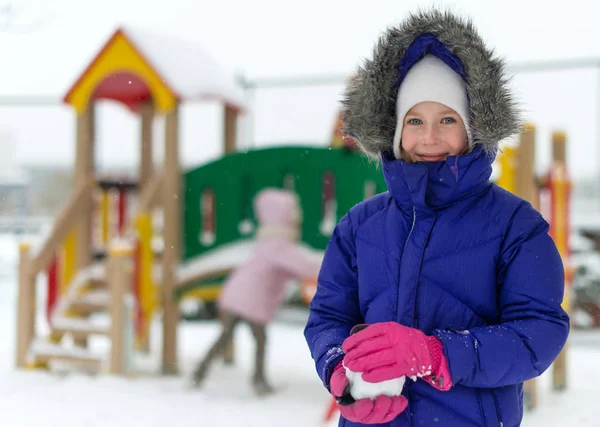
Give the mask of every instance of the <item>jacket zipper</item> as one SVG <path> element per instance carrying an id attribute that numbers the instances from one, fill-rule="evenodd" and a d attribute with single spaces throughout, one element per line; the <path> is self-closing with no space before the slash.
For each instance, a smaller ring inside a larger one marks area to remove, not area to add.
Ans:
<path id="1" fill-rule="evenodd" d="M 491 394 L 494 402 L 495 410 L 497 418 L 497 427 L 503 427 L 504 425 L 501 419 L 497 399 L 493 389 L 488 389 Z M 484 425 L 487 425 L 485 415 L 481 393 L 481 389 L 477 388 L 477 394 L 480 410 L 481 415 Z"/>
<path id="2" fill-rule="evenodd" d="M 490 389 L 494 402 L 497 418 L 498 423 L 498 427 L 503 427 L 503 423 L 501 419 L 498 403 L 496 395 L 493 389 Z"/>
<path id="3" fill-rule="evenodd" d="M 418 268 L 416 276 L 415 289 L 415 295 L 413 311 L 413 327 L 417 329 L 419 327 L 417 307 L 418 299 L 418 286 L 421 264 L 422 266 L 422 260 L 424 252 L 426 246 L 432 229 L 435 222 L 435 215 L 432 223 L 428 230 L 423 243 L 423 248 L 420 255 L 419 260 Z"/>
<path id="4" fill-rule="evenodd" d="M 413 220 L 412 225 L 406 240 L 405 243 L 402 254 L 402 258 L 404 255 L 404 253 L 409 242 L 409 240 L 414 229 L 416 222 L 416 211 L 413 205 Z"/>
<path id="5" fill-rule="evenodd" d="M 416 210 L 414 206 L 413 205 L 412 211 L 413 209 L 413 220 L 411 228 L 405 242 L 402 253 L 402 259 L 404 259 L 406 249 L 413 231 L 416 223 Z M 400 281 L 399 280 L 398 285 L 399 286 L 400 285 Z"/>
<path id="6" fill-rule="evenodd" d="M 481 395 L 481 391 L 478 387 L 477 389 L 477 396 L 480 409 L 480 413 L 482 420 L 484 426 L 487 425 L 485 416 L 485 412 L 483 406 L 483 404 Z"/>

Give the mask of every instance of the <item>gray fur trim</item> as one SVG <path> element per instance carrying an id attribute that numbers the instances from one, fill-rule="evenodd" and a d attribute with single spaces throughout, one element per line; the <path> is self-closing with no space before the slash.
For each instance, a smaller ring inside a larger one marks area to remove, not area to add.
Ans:
<path id="1" fill-rule="evenodd" d="M 487 48 L 470 20 L 456 16 L 450 12 L 433 9 L 412 14 L 398 26 L 385 31 L 374 48 L 373 57 L 364 61 L 357 69 L 356 75 L 351 78 L 342 99 L 343 132 L 357 141 L 364 153 L 374 159 L 380 159 L 383 152 L 392 152 L 392 143 L 396 125 L 395 107 L 397 92 L 395 85 L 399 77 L 399 63 L 410 44 L 422 33 L 432 33 L 463 63 L 467 79 L 467 89 L 470 100 L 470 124 L 473 141 L 482 144 L 486 152 L 492 155 L 496 153 L 499 141 L 518 132 L 521 125 L 520 112 L 509 89 L 509 78 L 506 73 L 504 61 L 495 56 L 493 51 Z"/>

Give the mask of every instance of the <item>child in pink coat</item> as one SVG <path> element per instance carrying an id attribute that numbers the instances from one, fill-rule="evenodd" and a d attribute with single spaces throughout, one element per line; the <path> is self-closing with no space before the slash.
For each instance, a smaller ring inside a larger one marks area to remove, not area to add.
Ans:
<path id="1" fill-rule="evenodd" d="M 289 191 L 278 189 L 265 189 L 258 194 L 254 201 L 255 214 L 259 223 L 259 227 L 256 234 L 256 245 L 250 258 L 235 271 L 224 284 L 218 303 L 222 319 L 222 330 L 220 335 L 196 369 L 193 378 L 195 385 L 200 386 L 212 361 L 224 352 L 233 335 L 234 328 L 242 320 L 249 325 L 256 340 L 256 349 L 255 370 L 252 382 L 255 392 L 260 396 L 274 391 L 264 377 L 264 367 L 266 336 L 266 325 L 271 322 L 283 301 L 285 284 L 292 278 L 308 279 L 316 277 L 320 268 L 320 260 L 312 259 L 302 252 L 295 242 L 298 238 L 301 215 L 297 197 Z"/>

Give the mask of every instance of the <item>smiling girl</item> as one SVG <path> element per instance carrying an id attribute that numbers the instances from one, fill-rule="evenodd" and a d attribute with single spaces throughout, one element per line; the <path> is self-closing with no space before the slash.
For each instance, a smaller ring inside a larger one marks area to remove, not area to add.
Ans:
<path id="1" fill-rule="evenodd" d="M 411 15 L 397 27 L 389 29 L 377 43 L 372 58 L 364 62 L 346 89 L 343 108 L 344 131 L 359 144 L 365 154 L 380 161 L 389 191 L 356 205 L 339 221 L 327 247 L 304 334 L 321 380 L 338 402 L 341 414 L 340 425 L 348 427 L 369 424 L 398 427 L 419 426 L 520 426 L 523 413 L 523 382 L 544 373 L 560 352 L 569 333 L 569 318 L 561 307 L 564 287 L 564 271 L 560 256 L 548 233 L 548 224 L 529 203 L 491 183 L 490 176 L 499 141 L 518 132 L 520 123 L 517 109 L 508 87 L 503 62 L 487 48 L 469 20 L 435 10 Z M 368 397 L 348 398 L 358 374 L 361 381 L 376 385 L 407 377 L 401 393 L 383 392 Z"/>

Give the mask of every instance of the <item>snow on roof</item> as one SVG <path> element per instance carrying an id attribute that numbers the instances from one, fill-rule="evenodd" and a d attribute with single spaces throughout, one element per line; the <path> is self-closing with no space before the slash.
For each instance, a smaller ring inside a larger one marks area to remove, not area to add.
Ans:
<path id="1" fill-rule="evenodd" d="M 134 27 L 128 26 L 120 28 L 121 30 L 166 82 L 181 99 L 218 99 L 236 108 L 244 109 L 244 95 L 241 87 L 237 85 L 234 76 L 230 74 L 207 52 L 201 47 L 194 43 Z"/>

